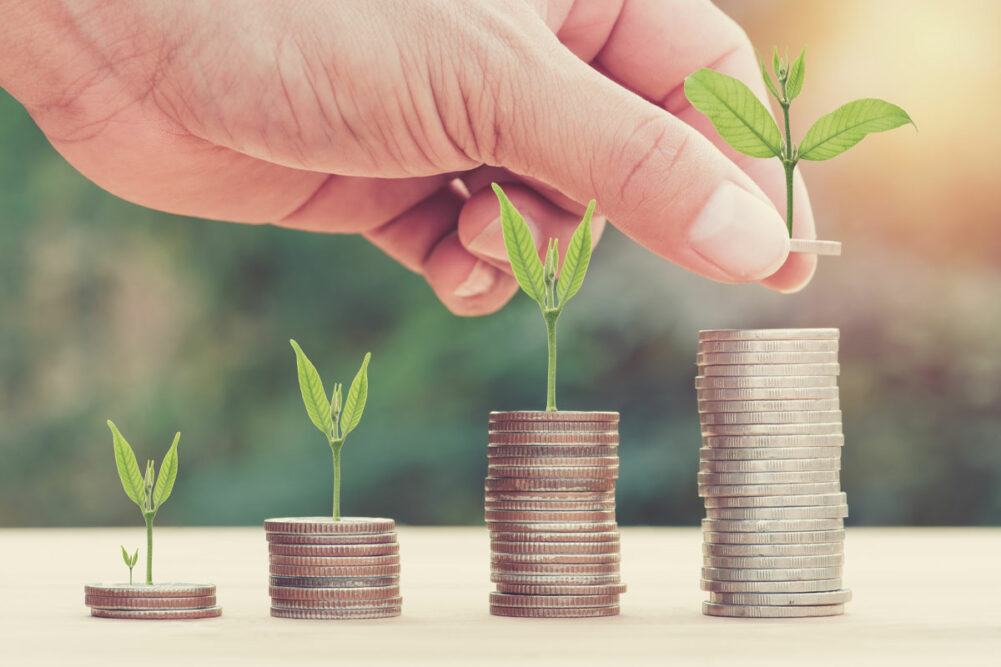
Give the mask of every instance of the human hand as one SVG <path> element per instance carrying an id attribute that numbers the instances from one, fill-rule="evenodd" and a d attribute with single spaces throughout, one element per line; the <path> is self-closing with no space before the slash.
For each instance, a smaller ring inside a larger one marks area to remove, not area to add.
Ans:
<path id="1" fill-rule="evenodd" d="M 708 2 L 700 0 L 446 0 L 418 2 L 383 0 L 284 3 L 220 0 L 211 3 L 77 0 L 58 6 L 2 0 L 0 84 L 23 103 L 57 150 L 87 177 L 118 196 L 150 207 L 184 215 L 336 233 L 358 233 L 425 278 L 445 305 L 459 315 L 487 314 L 503 306 L 517 289 L 506 260 L 491 180 L 499 182 L 529 222 L 542 249 L 550 236 L 566 245 L 587 200 L 596 197 L 601 215 L 650 250 L 705 277 L 728 282 L 757 282 L 789 292 L 806 285 L 815 268 L 815 257 L 789 254 L 784 221 L 784 176 L 780 163 L 750 159 L 731 150 L 684 97 L 683 78 L 703 66 L 746 80 L 765 99 L 752 47 L 739 27 Z M 816 237 L 804 184 L 797 173 L 795 236 Z M 599 239 L 606 219 L 595 216 L 594 237 Z"/>

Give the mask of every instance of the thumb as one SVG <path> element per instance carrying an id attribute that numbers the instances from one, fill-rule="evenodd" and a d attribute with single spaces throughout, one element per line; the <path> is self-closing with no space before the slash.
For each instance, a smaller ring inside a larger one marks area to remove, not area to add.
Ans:
<path id="1" fill-rule="evenodd" d="M 552 185 L 579 202 L 596 198 L 600 212 L 625 234 L 653 252 L 703 276 L 726 282 L 754 282 L 775 273 L 784 263 L 789 251 L 789 237 L 780 214 L 756 183 L 698 132 L 672 115 L 602 75 L 559 45 L 543 57 L 529 53 L 523 65 L 505 72 L 509 89 L 524 93 L 520 99 L 497 97 L 495 158 L 501 166 Z"/>

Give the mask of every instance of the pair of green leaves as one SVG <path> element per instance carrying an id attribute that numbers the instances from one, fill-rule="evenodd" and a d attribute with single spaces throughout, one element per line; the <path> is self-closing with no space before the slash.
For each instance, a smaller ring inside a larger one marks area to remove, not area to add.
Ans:
<path id="1" fill-rule="evenodd" d="M 139 552 L 138 547 L 132 555 L 127 552 L 123 545 L 121 545 L 121 550 L 123 559 L 125 563 L 130 570 L 136 565 L 138 558 Z"/>
<path id="2" fill-rule="evenodd" d="M 585 277 L 591 257 L 592 247 L 591 220 L 596 202 L 591 199 L 582 220 L 571 237 L 561 270 L 559 266 L 558 239 L 551 239 L 548 243 L 544 264 L 540 259 L 535 241 L 523 217 L 512 204 L 499 185 L 491 184 L 500 202 L 502 229 L 505 244 L 513 273 L 522 290 L 538 303 L 543 312 L 552 311 L 561 311 L 564 306 L 579 290 Z"/>
<path id="3" fill-rule="evenodd" d="M 867 98 L 850 102 L 823 116 L 807 131 L 798 147 L 787 146 L 783 140 L 779 128 L 765 106 L 746 85 L 734 78 L 708 69 L 702 69 L 685 78 L 685 93 L 692 105 L 710 119 L 720 136 L 737 151 L 753 157 L 779 157 L 792 162 L 800 159 L 818 161 L 830 159 L 850 149 L 870 133 L 886 131 L 913 122 L 905 111 L 897 106 L 879 99 Z M 778 82 L 777 86 L 761 62 L 762 73 L 766 86 L 784 108 L 801 92 L 805 73 L 805 48 L 791 66 L 780 60 L 777 49 L 773 53 L 773 71 Z"/>
<path id="4" fill-rule="evenodd" d="M 129 499 L 136 503 L 144 514 L 154 515 L 171 494 L 178 471 L 178 460 L 177 449 L 181 433 L 176 433 L 173 442 L 160 465 L 159 474 L 154 474 L 154 464 L 152 460 L 148 461 L 145 476 L 141 474 L 134 451 L 113 422 L 109 419 L 107 423 L 112 433 L 115 458 L 119 476 L 124 490 Z"/>
<path id="5" fill-rule="evenodd" d="M 367 401 L 368 385 L 367 369 L 371 358 L 371 353 L 366 353 L 360 368 L 350 386 L 346 399 L 342 397 L 341 384 L 335 383 L 331 397 L 328 399 L 319 373 L 295 340 L 289 340 L 296 355 L 298 378 L 303 401 L 308 415 L 313 424 L 327 437 L 330 443 L 341 442 L 358 426 Z"/>

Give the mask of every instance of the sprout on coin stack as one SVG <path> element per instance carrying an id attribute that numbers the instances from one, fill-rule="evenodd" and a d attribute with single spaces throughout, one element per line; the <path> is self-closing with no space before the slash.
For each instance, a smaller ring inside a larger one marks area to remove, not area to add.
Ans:
<path id="1" fill-rule="evenodd" d="M 91 584 L 85 586 L 85 604 L 90 607 L 92 616 L 107 618 L 157 620 L 210 618 L 220 616 L 223 610 L 216 605 L 215 586 L 211 584 L 153 583 L 152 572 L 153 540 L 153 521 L 159 509 L 172 493 L 178 469 L 177 449 L 181 433 L 176 435 L 156 474 L 153 460 L 147 460 L 145 475 L 141 474 L 134 451 L 113 422 L 108 420 L 113 439 L 114 454 L 119 477 L 126 495 L 139 507 L 145 520 L 147 537 L 146 558 L 146 584 L 137 586 L 132 583 L 132 570 L 138 559 L 138 549 L 131 555 L 121 546 L 122 557 L 129 569 L 129 584 Z"/>
<path id="2" fill-rule="evenodd" d="M 490 594 L 490 611 L 493 615 L 538 618 L 568 618 L 618 615 L 620 594 L 626 590 L 619 573 L 620 554 L 614 495 L 618 469 L 618 412 L 557 412 L 555 399 L 556 323 L 567 301 L 579 291 L 591 256 L 590 220 L 595 206 L 593 200 L 571 239 L 561 271 L 556 240 L 549 240 L 543 264 L 528 226 L 497 184 L 493 186 L 500 202 L 504 240 L 515 277 L 523 290 L 539 304 L 546 324 L 549 358 L 546 411 L 491 412 L 489 417 L 488 472 L 485 487 L 485 515 L 491 538 L 491 578 L 498 590 Z"/>
<path id="3" fill-rule="evenodd" d="M 795 617 L 839 615 L 852 594 L 842 584 L 844 520 L 849 511 L 840 484 L 841 453 L 844 442 L 838 393 L 838 329 L 832 329 L 707 330 L 699 333 L 697 392 L 702 438 L 698 487 L 705 504 L 702 587 L 711 597 L 702 606 L 706 615 L 736 617 Z"/>
<path id="4" fill-rule="evenodd" d="M 291 344 L 295 352 L 300 389 L 309 419 L 325 436 L 333 455 L 333 514 L 323 517 L 294 517 L 269 519 L 264 522 L 269 551 L 271 611 L 273 617 L 319 620 L 370 619 L 400 616 L 402 602 L 399 589 L 400 560 L 394 520 L 384 518 L 342 517 L 340 512 L 341 452 L 346 438 L 359 424 L 367 401 L 368 385 L 367 370 L 371 355 L 367 353 L 345 397 L 340 384 L 335 383 L 328 398 L 318 372 L 297 343 L 292 339 Z"/>

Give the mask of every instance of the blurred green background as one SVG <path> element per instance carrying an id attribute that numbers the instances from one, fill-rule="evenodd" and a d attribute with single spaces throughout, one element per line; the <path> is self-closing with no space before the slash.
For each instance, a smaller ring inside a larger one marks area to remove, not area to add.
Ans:
<path id="1" fill-rule="evenodd" d="M 365 350 L 373 351 L 367 416 L 344 450 L 346 514 L 391 516 L 411 524 L 473 524 L 481 522 L 487 411 L 544 407 L 545 331 L 535 305 L 522 295 L 496 316 L 457 319 L 438 304 L 428 286 L 360 239 L 202 221 L 153 212 L 120 200 L 90 184 L 55 153 L 17 102 L 0 94 L 0 525 L 106 525 L 140 521 L 117 481 L 105 418 L 114 418 L 142 459 L 163 455 L 175 430 L 182 430 L 179 482 L 157 521 L 168 524 L 256 524 L 268 516 L 324 513 L 330 509 L 330 451 L 303 411 L 288 337 L 297 338 L 329 382 L 349 382 Z M 699 434 L 692 382 L 698 328 L 834 326 L 842 328 L 842 402 L 847 440 L 843 476 L 855 524 L 1001 524 L 1001 263 L 999 135 L 982 130 L 1001 98 L 994 76 L 1001 61 L 998 3 L 988 2 L 727 2 L 720 5 L 744 25 L 759 49 L 810 44 L 805 89 L 794 110 L 794 135 L 820 115 L 855 97 L 880 96 L 907 108 L 920 128 L 875 136 L 833 162 L 803 165 L 822 237 L 844 242 L 844 257 L 824 260 L 811 287 L 795 297 L 772 294 L 760 287 L 715 285 L 655 258 L 610 228 L 594 257 L 588 283 L 561 319 L 560 406 L 622 411 L 619 517 L 623 524 L 695 524 L 702 513 L 695 480 Z"/>

